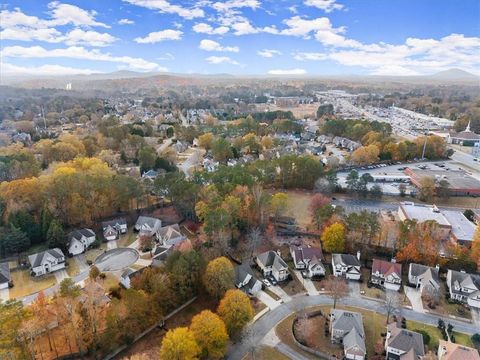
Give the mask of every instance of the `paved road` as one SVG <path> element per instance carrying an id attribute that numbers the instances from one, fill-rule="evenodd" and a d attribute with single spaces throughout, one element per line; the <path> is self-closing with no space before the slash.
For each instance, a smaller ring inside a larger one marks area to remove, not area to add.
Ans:
<path id="1" fill-rule="evenodd" d="M 248 344 L 254 342 L 255 346 L 259 345 L 266 334 L 282 320 L 292 314 L 306 308 L 321 305 L 333 305 L 333 301 L 328 297 L 324 295 L 318 295 L 316 296 L 305 296 L 293 297 L 292 301 L 280 305 L 276 308 L 268 312 L 262 317 L 250 326 L 250 332 L 256 336 L 253 338 L 246 338 L 240 341 L 231 347 L 227 357 L 231 360 L 242 360 L 249 348 Z M 376 301 L 360 297 L 349 297 L 341 300 L 341 305 L 357 307 L 376 312 L 385 314 L 384 304 Z M 407 319 L 423 323 L 434 326 L 438 324 L 438 316 L 430 314 L 425 314 L 417 313 L 410 309 L 402 308 L 398 312 Z M 454 326 L 456 331 L 471 335 L 478 332 L 478 327 L 474 324 L 465 323 L 465 322 L 448 319 L 448 322 Z"/>
<path id="2" fill-rule="evenodd" d="M 474 161 L 474 157 L 470 154 L 457 150 L 454 149 L 455 151 L 453 155 L 451 157 L 452 160 L 457 162 L 478 172 L 480 172 L 480 162 L 476 161 Z M 479 178 L 478 174 L 475 174 L 475 173 L 471 175 L 477 178 L 478 179 Z"/>

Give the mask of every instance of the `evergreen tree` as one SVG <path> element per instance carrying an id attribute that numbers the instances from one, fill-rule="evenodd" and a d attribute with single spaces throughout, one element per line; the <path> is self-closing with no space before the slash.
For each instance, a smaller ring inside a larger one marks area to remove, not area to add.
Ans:
<path id="1" fill-rule="evenodd" d="M 48 243 L 49 248 L 53 248 L 58 247 L 63 248 L 66 244 L 65 239 L 65 235 L 63 227 L 61 223 L 57 220 L 52 220 L 48 229 L 46 238 Z"/>

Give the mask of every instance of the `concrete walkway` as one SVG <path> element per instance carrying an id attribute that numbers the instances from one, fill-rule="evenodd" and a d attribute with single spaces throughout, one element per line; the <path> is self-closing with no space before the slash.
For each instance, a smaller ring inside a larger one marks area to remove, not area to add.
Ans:
<path id="1" fill-rule="evenodd" d="M 284 302 L 288 302 L 292 299 L 291 298 L 281 287 L 277 285 L 278 286 L 272 286 L 268 289 L 270 290 L 275 294 L 281 298 Z"/>
<path id="2" fill-rule="evenodd" d="M 404 286 L 404 291 L 409 300 L 412 305 L 413 310 L 417 312 L 424 313 L 423 303 L 421 297 L 421 292 L 419 289 L 415 289 L 407 286 Z"/>
<path id="3" fill-rule="evenodd" d="M 303 286 L 307 292 L 310 296 L 318 295 L 319 293 L 311 279 L 304 279 L 301 274 L 301 272 L 297 270 L 293 270 L 293 272 L 299 281 Z"/>
<path id="4" fill-rule="evenodd" d="M 260 290 L 256 295 L 258 299 L 262 302 L 271 310 L 275 309 L 277 307 L 281 304 L 280 302 L 274 299 L 268 294 L 262 290 Z"/>
<path id="5" fill-rule="evenodd" d="M 118 248 L 118 245 L 117 240 L 112 240 L 107 242 L 107 250 L 109 250 Z"/>
<path id="6" fill-rule="evenodd" d="M 151 260 L 143 259 L 139 258 L 135 263 L 135 265 L 137 265 L 141 266 L 146 267 L 151 265 Z"/>
<path id="7" fill-rule="evenodd" d="M 476 324 L 479 329 L 480 329 L 480 309 L 476 309 L 472 307 L 471 308 L 471 314 L 473 323 Z"/>
<path id="8" fill-rule="evenodd" d="M 360 284 L 358 281 L 352 280 L 346 280 L 348 281 L 349 291 L 350 296 L 360 296 Z"/>

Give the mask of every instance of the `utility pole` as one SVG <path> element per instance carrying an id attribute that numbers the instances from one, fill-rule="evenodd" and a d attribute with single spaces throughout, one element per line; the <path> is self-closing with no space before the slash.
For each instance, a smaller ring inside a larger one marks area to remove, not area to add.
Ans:
<path id="1" fill-rule="evenodd" d="M 428 138 L 429 128 L 427 128 L 427 132 L 425 134 L 425 140 L 422 153 L 422 160 L 425 159 L 425 154 L 427 142 Z"/>

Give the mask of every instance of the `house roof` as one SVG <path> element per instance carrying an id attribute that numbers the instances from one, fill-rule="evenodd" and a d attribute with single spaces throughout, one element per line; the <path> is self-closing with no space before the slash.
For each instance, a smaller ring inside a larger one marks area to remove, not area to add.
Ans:
<path id="1" fill-rule="evenodd" d="M 115 228 L 120 226 L 123 225 L 127 225 L 127 222 L 125 218 L 118 218 L 108 221 L 106 221 L 102 222 L 102 226 L 103 230 L 107 230 L 105 229 L 110 226 L 111 227 Z"/>
<path id="2" fill-rule="evenodd" d="M 400 207 L 406 215 L 408 219 L 414 219 L 421 223 L 426 221 L 430 221 L 434 220 L 440 225 L 447 226 L 451 226 L 450 222 L 445 217 L 442 212 L 440 212 L 436 206 L 425 205 L 421 205 L 410 202 L 404 202 L 400 204 Z"/>
<path id="3" fill-rule="evenodd" d="M 332 254 L 332 259 L 335 265 L 339 265 L 338 264 L 346 266 L 361 266 L 361 265 L 358 259 L 354 255 L 348 254 Z"/>
<path id="4" fill-rule="evenodd" d="M 361 313 L 352 312 L 344 310 L 336 309 L 331 310 L 332 322 L 332 329 L 341 330 L 345 332 L 349 332 L 354 328 L 358 334 L 363 337 L 365 336 L 363 325 L 363 319 Z"/>
<path id="5" fill-rule="evenodd" d="M 455 284 L 462 288 L 466 287 L 467 288 L 475 288 L 480 291 L 480 276 L 466 273 L 452 270 L 448 270 L 449 273 L 451 273 L 450 278 L 451 283 L 447 284 L 452 292 L 460 294 L 464 292 L 455 289 Z M 448 273 L 447 278 L 448 280 Z"/>
<path id="6" fill-rule="evenodd" d="M 259 280 L 255 277 L 251 268 L 248 264 L 243 264 L 235 267 L 235 282 L 236 284 L 240 284 L 244 282 L 247 278 L 249 279 L 247 284 L 243 286 L 248 289 L 252 289 L 253 287 Z"/>
<path id="7" fill-rule="evenodd" d="M 434 267 L 429 267 L 425 265 L 421 264 L 414 263 L 410 263 L 409 268 L 409 275 L 417 277 L 423 275 L 430 277 L 431 279 L 437 283 L 439 283 L 439 269 Z"/>
<path id="8" fill-rule="evenodd" d="M 164 226 L 157 230 L 157 233 L 158 237 L 165 238 L 168 242 L 168 240 L 180 237 L 184 237 L 185 236 L 181 233 L 180 228 L 178 224 L 173 224 L 175 225 Z"/>
<path id="9" fill-rule="evenodd" d="M 463 213 L 459 211 L 444 210 L 443 213 L 445 217 L 452 227 L 452 232 L 457 239 L 460 240 L 472 241 L 474 236 L 475 230 L 475 225 L 465 217 Z"/>
<path id="10" fill-rule="evenodd" d="M 355 353 L 359 355 L 364 355 L 366 352 L 366 348 L 364 339 L 364 335 L 358 332 L 356 328 L 353 328 L 343 339 L 343 344 L 345 351 L 349 352 L 350 353 Z M 360 349 L 358 350 L 352 350 L 354 349 L 351 349 L 356 347 Z"/>
<path id="11" fill-rule="evenodd" d="M 464 360 L 480 360 L 479 352 L 475 349 L 461 345 L 441 340 L 440 339 L 439 344 L 439 354 L 441 348 L 444 353 L 441 358 L 441 360 L 455 360 L 459 359 Z"/>
<path id="12" fill-rule="evenodd" d="M 156 226 L 161 226 L 161 220 L 156 218 L 144 216 L 139 216 L 136 223 L 135 227 L 140 227 L 144 225 L 148 225 L 149 227 L 153 229 Z"/>
<path id="13" fill-rule="evenodd" d="M 275 251 L 268 251 L 258 255 L 257 258 L 264 266 L 268 267 L 270 266 L 274 268 L 279 270 L 283 269 L 288 268 L 287 264 L 284 261 Z"/>
<path id="14" fill-rule="evenodd" d="M 395 274 L 399 277 L 401 277 L 402 266 L 400 263 L 396 263 L 378 259 L 374 259 L 373 261 L 372 268 L 372 273 L 376 273 L 377 271 L 381 274 L 382 274 L 386 277 L 391 274 Z"/>
<path id="15" fill-rule="evenodd" d="M 5 263 L 0 263 L 0 284 L 10 282 L 11 278 L 10 273 L 8 262 L 3 262 Z"/>
<path id="16" fill-rule="evenodd" d="M 67 237 L 70 242 L 73 239 L 81 240 L 82 236 L 89 237 L 95 236 L 95 234 L 93 230 L 92 229 L 84 228 L 82 229 L 77 229 L 70 232 L 67 236 Z"/>
<path id="17" fill-rule="evenodd" d="M 323 255 L 321 247 L 311 247 L 301 246 L 295 247 L 297 246 L 291 246 L 290 251 L 295 253 L 295 258 L 297 262 L 300 261 L 305 262 L 303 261 L 308 261 L 311 263 L 314 261 L 321 262 L 323 258 Z"/>
<path id="18" fill-rule="evenodd" d="M 480 135 L 473 133 L 475 132 L 469 131 L 463 131 L 461 132 L 450 132 L 449 134 L 451 138 L 455 138 L 465 140 L 480 140 Z"/>
<path id="19" fill-rule="evenodd" d="M 29 261 L 32 267 L 34 268 L 41 265 L 46 255 L 48 254 L 58 259 L 60 258 L 64 258 L 64 255 L 61 249 L 57 248 L 53 248 L 55 249 L 49 249 L 45 251 L 28 256 Z"/>
<path id="20" fill-rule="evenodd" d="M 423 337 L 420 333 L 401 328 L 398 327 L 396 323 L 392 323 L 387 326 L 387 329 L 390 333 L 390 338 L 386 341 L 388 341 L 388 346 L 399 350 L 407 353 L 413 349 L 417 356 L 423 356 L 425 353 Z"/>

